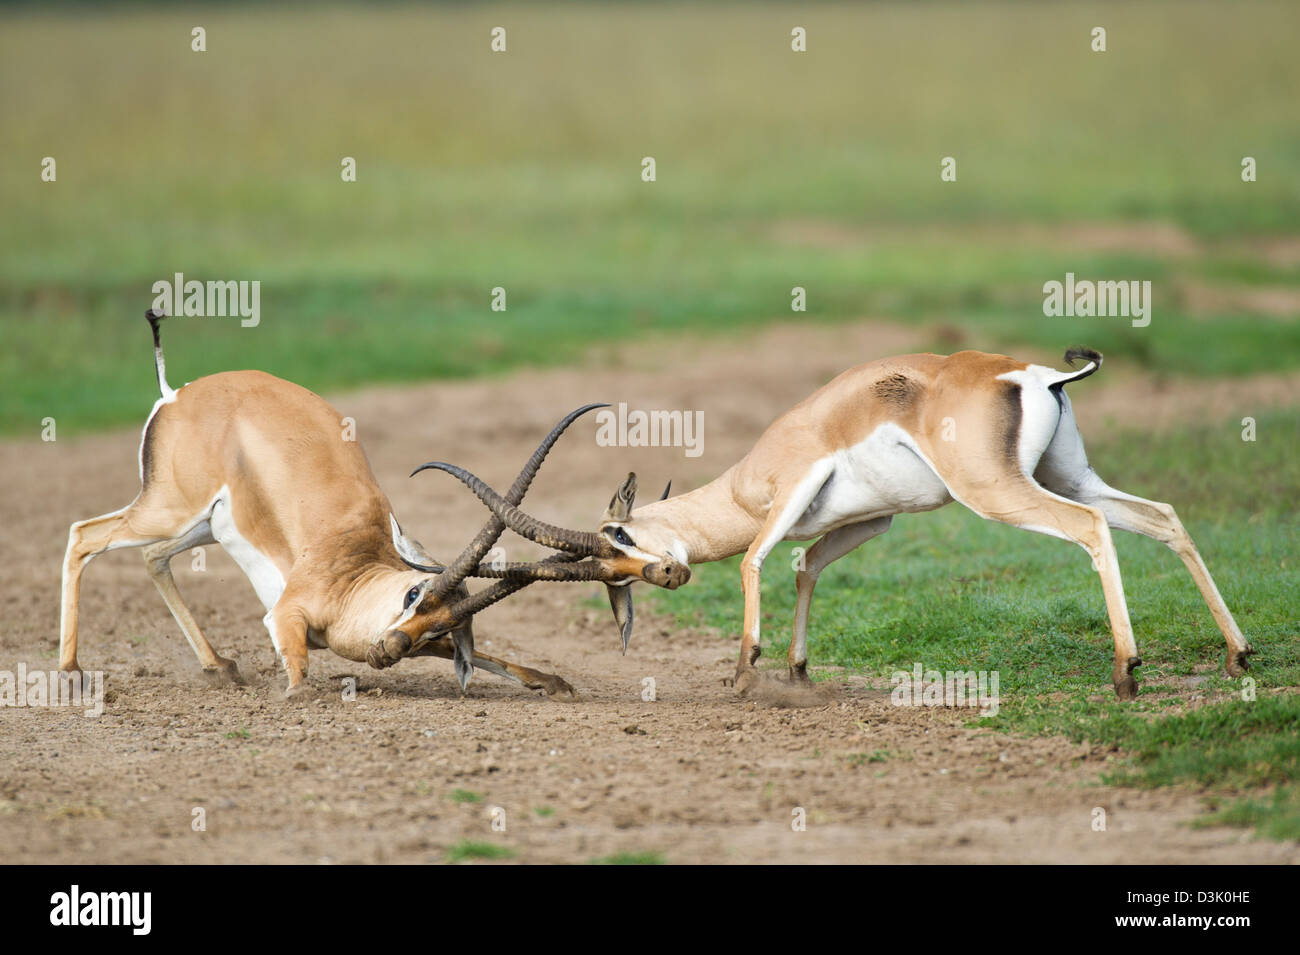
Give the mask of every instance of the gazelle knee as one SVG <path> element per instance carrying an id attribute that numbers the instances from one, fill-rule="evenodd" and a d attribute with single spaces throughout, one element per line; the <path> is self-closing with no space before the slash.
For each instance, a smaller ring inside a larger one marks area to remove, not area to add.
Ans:
<path id="1" fill-rule="evenodd" d="M 1089 555 L 1096 570 L 1102 571 L 1109 556 L 1114 553 L 1113 541 L 1108 520 L 1102 511 L 1089 506 L 1086 510 L 1090 518 L 1090 526 L 1077 535 L 1076 540 Z"/>
<path id="2" fill-rule="evenodd" d="M 1166 525 L 1167 531 L 1167 539 L 1163 542 L 1176 552 L 1181 554 L 1195 550 L 1194 545 L 1188 533 L 1182 524 L 1175 510 L 1171 505 L 1164 503 L 1153 503 L 1153 508 L 1160 514 Z"/>
<path id="3" fill-rule="evenodd" d="M 164 577 L 170 573 L 170 563 L 172 555 L 169 549 L 158 547 L 146 547 L 143 552 L 143 558 L 150 575 L 154 578 Z"/>
<path id="4" fill-rule="evenodd" d="M 85 522 L 78 522 L 71 525 L 69 530 L 67 547 L 65 553 L 65 563 L 70 565 L 76 563 L 82 563 L 89 557 L 82 532 Z"/>

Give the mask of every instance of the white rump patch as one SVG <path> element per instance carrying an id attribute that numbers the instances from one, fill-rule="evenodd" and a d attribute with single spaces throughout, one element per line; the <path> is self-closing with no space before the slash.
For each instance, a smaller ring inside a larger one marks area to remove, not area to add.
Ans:
<path id="1" fill-rule="evenodd" d="M 155 403 L 144 425 L 138 450 L 138 464 L 141 482 L 144 483 L 143 460 L 143 452 L 149 428 L 159 410 L 165 405 L 175 402 L 178 392 L 169 388 Z"/>

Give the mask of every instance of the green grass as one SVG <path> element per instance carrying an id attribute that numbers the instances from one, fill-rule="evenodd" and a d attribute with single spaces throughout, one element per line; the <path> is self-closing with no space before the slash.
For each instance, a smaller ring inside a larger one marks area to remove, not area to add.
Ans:
<path id="1" fill-rule="evenodd" d="M 1257 794 L 1300 784 L 1300 694 L 1285 691 L 1300 684 L 1300 649 L 1294 613 L 1300 582 L 1299 522 L 1294 509 L 1300 490 L 1295 416 L 1276 411 L 1258 415 L 1258 441 L 1242 442 L 1239 421 L 1230 420 L 1157 436 L 1116 433 L 1090 444 L 1090 459 L 1102 476 L 1121 489 L 1174 503 L 1256 653 L 1252 660 L 1257 700 L 1242 702 L 1239 683 L 1223 676 L 1224 640 L 1178 557 L 1154 541 L 1121 532 L 1115 538 L 1140 654 L 1140 695 L 1136 704 L 1118 704 L 1110 688 L 1112 645 L 1100 584 L 1084 552 L 1065 542 L 984 521 L 958 506 L 897 518 L 889 532 L 823 571 L 814 599 L 808 640 L 810 664 L 844 666 L 888 686 L 891 674 L 921 661 L 927 669 L 999 671 L 1001 703 L 996 717 L 972 719 L 972 725 L 1019 733 L 1053 734 L 1119 745 L 1129 760 L 1111 781 L 1137 785 L 1189 785 L 1223 797 L 1249 796 L 1231 819 L 1270 817 L 1260 832 L 1300 838 L 1293 798 L 1263 799 Z M 729 641 L 741 628 L 742 607 L 737 559 L 696 567 L 691 584 L 674 593 L 652 591 L 653 604 L 680 624 L 714 628 Z M 790 545 L 781 545 L 765 563 L 762 616 L 765 664 L 783 667 L 795 602 Z M 1185 681 L 1205 678 L 1195 689 Z"/>
<path id="2" fill-rule="evenodd" d="M 1290 785 L 1276 789 L 1272 796 L 1264 799 L 1240 799 L 1196 821 L 1198 827 L 1221 825 L 1254 829 L 1258 835 L 1280 841 L 1300 839 L 1300 787 Z"/>
<path id="3" fill-rule="evenodd" d="M 468 803 L 479 803 L 483 801 L 483 795 L 476 792 L 457 788 L 449 794 L 449 798 L 454 802 L 463 804 Z"/>
<path id="4" fill-rule="evenodd" d="M 1300 267 L 1286 251 L 1300 219 L 1300 125 L 1292 101 L 1300 70 L 1292 49 L 1300 8 L 1283 4 L 988 4 L 801 5 L 811 51 L 789 53 L 789 13 L 766 5 L 578 5 L 341 9 L 226 7 L 203 10 L 210 52 L 188 51 L 194 11 L 0 12 L 0 105 L 6 116 L 0 202 L 0 432 L 33 436 L 51 415 L 63 434 L 140 422 L 156 397 L 143 314 L 158 278 L 261 280 L 261 325 L 246 329 L 232 319 L 173 319 L 165 335 L 175 383 L 224 369 L 258 367 L 324 392 L 372 382 L 458 377 L 575 360 L 595 343 L 617 344 L 630 363 L 636 339 L 690 333 L 722 335 L 791 316 L 790 288 L 808 289 L 807 322 L 879 317 L 958 330 L 963 344 L 987 348 L 1082 341 L 1154 370 L 1223 375 L 1300 367 L 1300 325 L 1240 309 L 1201 316 L 1184 299 L 1186 283 L 1298 289 Z M 1065 274 L 1153 281 L 1153 324 L 1134 330 L 1121 319 L 1044 319 L 1041 284 Z M 1110 52 L 1088 52 L 1087 32 L 1100 16 L 1111 30 Z M 487 53 L 488 27 L 509 23 L 510 52 Z M 1241 183 L 1238 162 L 1247 153 L 1260 160 L 1259 182 Z M 939 158 L 958 157 L 958 182 L 939 182 Z M 340 182 L 339 159 L 357 157 L 359 182 Z M 58 160 L 58 182 L 39 181 L 40 157 Z M 1183 236 L 1171 246 L 1148 238 L 1151 223 Z M 640 181 L 641 156 L 657 157 L 658 181 Z M 509 311 L 489 311 L 492 287 L 507 288 Z"/>
<path id="5" fill-rule="evenodd" d="M 1102 776 L 1107 783 L 1153 787 L 1186 783 L 1217 794 L 1265 793 L 1263 797 L 1251 795 L 1211 799 L 1216 811 L 1195 821 L 1197 825 L 1228 825 L 1254 828 L 1262 837 L 1300 841 L 1300 700 L 1294 692 L 1283 695 L 1261 696 L 1251 703 L 1239 699 L 1165 716 L 1116 708 L 1104 713 L 1090 713 L 1069 735 L 1118 746 L 1131 756 L 1128 766 Z M 1171 700 L 1171 708 L 1180 709 L 1177 700 Z"/>
<path id="6" fill-rule="evenodd" d="M 661 853 L 649 851 L 641 852 L 620 852 L 604 857 L 592 859 L 590 864 L 597 865 L 666 865 L 666 860 Z"/>
<path id="7" fill-rule="evenodd" d="M 454 844 L 446 850 L 445 861 L 455 863 L 473 859 L 484 859 L 488 860 L 513 858 L 515 854 L 513 849 L 498 844 L 465 840 Z"/>

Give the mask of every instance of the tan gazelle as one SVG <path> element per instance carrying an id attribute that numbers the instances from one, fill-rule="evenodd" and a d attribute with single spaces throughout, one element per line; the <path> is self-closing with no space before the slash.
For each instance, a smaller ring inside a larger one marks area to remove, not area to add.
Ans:
<path id="1" fill-rule="evenodd" d="M 555 529 L 576 549 L 600 556 L 612 568 L 617 554 L 639 567 L 670 559 L 685 565 L 717 560 L 743 552 L 744 630 L 735 686 L 742 692 L 754 683 L 760 648 L 760 577 L 764 561 L 779 541 L 816 539 L 796 577 L 797 603 L 788 660 L 790 679 L 806 680 L 806 636 L 809 608 L 817 578 L 826 566 L 889 528 L 893 515 L 935 509 L 956 500 L 985 518 L 1073 541 L 1085 549 L 1100 576 L 1114 640 L 1113 686 L 1121 700 L 1136 697 L 1133 669 L 1140 664 L 1110 530 L 1117 527 L 1163 541 L 1183 560 L 1227 641 L 1227 673 L 1239 677 L 1252 653 L 1173 507 L 1112 489 L 1090 467 L 1064 386 L 1096 372 L 1103 357 L 1089 348 L 1067 350 L 1065 363 L 1088 360 L 1078 371 L 1060 371 L 998 355 L 966 350 L 950 356 L 919 354 L 877 360 L 846 371 L 775 420 L 743 459 L 704 487 L 633 510 L 634 474 L 606 512 L 597 534 L 575 535 Z M 440 465 L 464 480 L 487 502 L 498 504 L 497 496 L 466 472 Z M 630 621 L 630 606 L 619 617 Z"/>
<path id="2" fill-rule="evenodd" d="M 78 673 L 78 599 L 82 571 L 94 556 L 113 549 L 142 546 L 149 573 L 206 672 L 217 680 L 243 682 L 235 662 L 221 657 L 207 641 L 178 592 L 169 567 L 174 555 L 201 545 L 219 543 L 242 569 L 267 611 L 263 621 L 288 675 L 288 696 L 305 688 L 308 649 L 327 648 L 346 658 L 384 668 L 411 654 L 452 658 L 463 691 L 475 666 L 552 694 L 573 695 L 565 680 L 473 651 L 471 616 L 535 580 L 622 580 L 625 561 L 576 563 L 566 554 L 535 564 L 508 564 L 497 570 L 479 564 L 505 528 L 493 517 L 451 566 L 437 565 L 417 542 L 403 534 L 358 442 L 344 439 L 341 415 L 315 393 L 259 371 L 226 372 L 204 377 L 175 390 L 167 384 L 159 334 L 161 316 L 149 311 L 160 397 L 145 425 L 138 455 L 142 489 L 127 508 L 71 525 L 63 570 L 60 670 Z M 521 471 L 507 498 L 518 505 L 552 445 L 575 418 L 599 405 L 588 405 L 569 414 L 552 430 Z M 471 596 L 463 583 L 467 576 L 507 577 Z"/>

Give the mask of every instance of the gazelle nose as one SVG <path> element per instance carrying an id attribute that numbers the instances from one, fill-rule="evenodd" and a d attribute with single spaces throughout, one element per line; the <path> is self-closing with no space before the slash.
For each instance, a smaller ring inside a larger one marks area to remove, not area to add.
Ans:
<path id="1" fill-rule="evenodd" d="M 668 589 L 675 589 L 688 582 L 691 576 L 689 566 L 670 557 L 666 557 L 661 565 L 665 580 L 664 586 Z"/>

